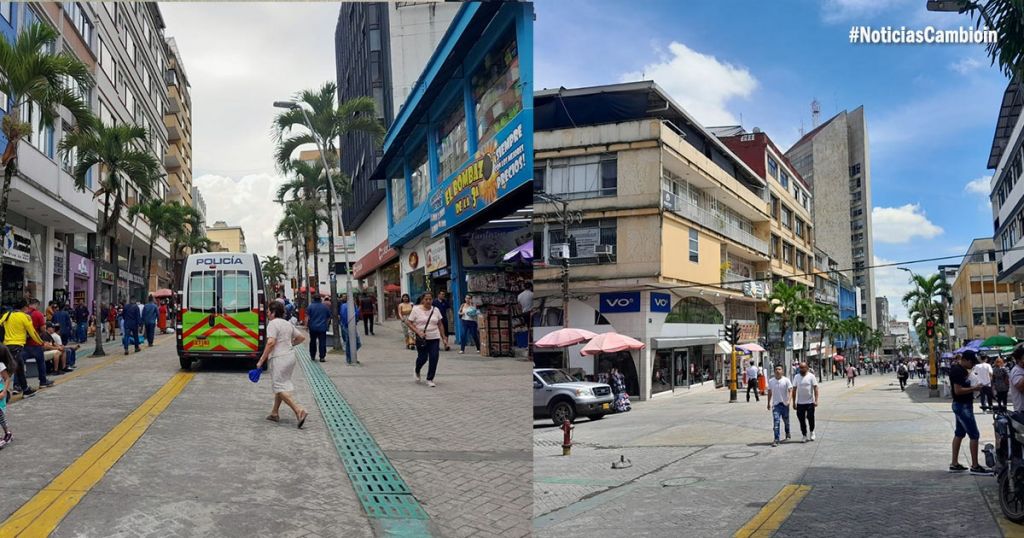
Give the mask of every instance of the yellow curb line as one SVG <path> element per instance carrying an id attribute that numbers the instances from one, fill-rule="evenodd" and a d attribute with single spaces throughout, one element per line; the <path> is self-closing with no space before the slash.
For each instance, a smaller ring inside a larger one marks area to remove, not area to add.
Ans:
<path id="1" fill-rule="evenodd" d="M 195 374 L 187 371 L 176 374 L 155 393 L 112 429 L 0 525 L 0 536 L 44 537 L 50 534 L 64 518 L 105 474 L 135 443 L 156 419 L 183 390 Z"/>
<path id="2" fill-rule="evenodd" d="M 779 529 L 788 518 L 802 499 L 810 492 L 812 486 L 793 484 L 788 484 L 781 489 L 757 514 L 734 534 L 734 538 L 767 537 Z"/>

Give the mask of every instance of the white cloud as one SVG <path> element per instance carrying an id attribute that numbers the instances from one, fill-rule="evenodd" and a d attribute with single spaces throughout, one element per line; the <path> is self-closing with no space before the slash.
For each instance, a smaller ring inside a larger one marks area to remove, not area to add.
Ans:
<path id="1" fill-rule="evenodd" d="M 990 175 L 986 175 L 970 181 L 964 186 L 964 191 L 968 193 L 984 196 L 987 198 L 991 192 L 991 185 L 990 187 L 992 176 Z"/>
<path id="2" fill-rule="evenodd" d="M 758 82 L 747 68 L 720 61 L 713 56 L 697 52 L 678 42 L 672 42 L 659 62 L 645 65 L 642 70 L 622 75 L 621 81 L 654 80 L 699 121 L 705 125 L 720 125 L 737 124 L 739 120 L 725 107 L 731 99 L 749 97 L 758 86 Z"/>
<path id="3" fill-rule="evenodd" d="M 872 214 L 873 237 L 875 241 L 883 243 L 904 244 L 915 238 L 931 239 L 943 233 L 943 229 L 930 221 L 924 213 L 919 204 L 908 204 L 898 207 L 874 207 Z"/>
<path id="4" fill-rule="evenodd" d="M 912 288 L 909 282 L 909 275 L 894 265 L 873 268 L 875 291 L 876 298 L 884 296 L 888 299 L 890 311 L 893 319 L 904 320 L 908 319 L 907 311 L 901 300 L 904 294 Z M 895 263 L 894 261 L 874 256 L 874 262 L 875 266 Z M 920 273 L 919 268 L 914 271 Z M 934 272 L 934 268 L 930 269 Z"/>
<path id="5" fill-rule="evenodd" d="M 336 78 L 334 34 L 339 8 L 337 3 L 171 3 L 159 4 L 166 23 L 166 35 L 174 37 L 182 56 L 191 91 L 193 127 L 193 167 L 195 182 L 206 200 L 208 224 L 220 220 L 243 227 L 250 251 L 270 255 L 276 250 L 272 235 L 281 211 L 272 201 L 276 185 L 283 181 L 274 168 L 271 123 L 278 110 L 272 107 L 273 102 Z"/>
<path id="6" fill-rule="evenodd" d="M 826 0 L 822 5 L 822 19 L 829 24 L 854 20 L 861 22 L 892 10 L 910 5 L 923 4 L 920 0 Z"/>
<path id="7" fill-rule="evenodd" d="M 981 61 L 973 57 L 964 57 L 950 65 L 950 69 L 962 75 L 966 75 L 984 65 Z"/>
<path id="8" fill-rule="evenodd" d="M 273 233 L 283 214 L 282 207 L 274 202 L 277 188 L 285 180 L 281 176 L 266 174 L 246 175 L 237 180 L 229 177 L 208 174 L 197 177 L 194 181 L 201 191 L 207 207 L 207 222 L 211 223 L 220 220 L 232 225 L 242 226 L 245 235 L 248 251 L 264 256 L 276 254 L 276 242 Z"/>

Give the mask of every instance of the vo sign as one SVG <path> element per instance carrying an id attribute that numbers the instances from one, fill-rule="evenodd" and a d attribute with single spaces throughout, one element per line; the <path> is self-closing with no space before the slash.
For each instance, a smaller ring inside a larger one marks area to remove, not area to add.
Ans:
<path id="1" fill-rule="evenodd" d="M 653 312 L 667 313 L 671 312 L 672 306 L 671 295 L 666 293 L 650 292 L 650 311 Z"/>
<path id="2" fill-rule="evenodd" d="M 600 300 L 599 309 L 600 313 L 617 313 L 640 312 L 641 308 L 640 292 L 619 292 L 615 293 L 601 293 L 599 299 Z"/>

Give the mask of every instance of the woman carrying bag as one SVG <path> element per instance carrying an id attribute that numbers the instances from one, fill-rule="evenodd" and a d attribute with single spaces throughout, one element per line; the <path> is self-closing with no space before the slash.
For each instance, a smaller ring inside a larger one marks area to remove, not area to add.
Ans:
<path id="1" fill-rule="evenodd" d="M 426 383 L 428 387 L 435 387 L 434 379 L 438 360 L 440 342 L 446 338 L 439 310 L 432 305 L 432 295 L 429 291 L 420 296 L 419 305 L 413 308 L 405 322 L 415 335 L 415 345 L 417 352 L 417 357 L 415 371 L 415 380 L 418 384 L 422 381 L 420 372 L 424 364 L 429 363 Z"/>
<path id="2" fill-rule="evenodd" d="M 293 346 L 304 341 L 306 337 L 285 319 L 285 307 L 280 301 L 271 301 L 268 307 L 271 319 L 266 328 L 266 344 L 262 355 L 256 364 L 258 370 L 270 359 L 269 367 L 274 395 L 273 411 L 265 418 L 276 423 L 280 420 L 279 413 L 280 404 L 284 402 L 295 413 L 297 420 L 297 427 L 301 429 L 308 415 L 307 411 L 295 402 L 292 395 L 294 388 L 291 378 L 296 365 L 296 357 Z"/>
<path id="3" fill-rule="evenodd" d="M 472 337 L 478 353 L 480 352 L 480 341 L 477 321 L 479 316 L 479 312 L 476 306 L 473 302 L 471 295 L 467 294 L 464 301 L 459 310 L 459 314 L 462 325 L 462 336 L 459 354 L 463 354 L 468 340 Z"/>
<path id="4" fill-rule="evenodd" d="M 406 347 L 411 350 L 415 349 L 415 343 L 414 334 L 406 322 L 409 315 L 412 311 L 414 307 L 408 294 L 403 294 L 401 300 L 397 307 L 397 317 L 402 323 L 404 337 Z"/>

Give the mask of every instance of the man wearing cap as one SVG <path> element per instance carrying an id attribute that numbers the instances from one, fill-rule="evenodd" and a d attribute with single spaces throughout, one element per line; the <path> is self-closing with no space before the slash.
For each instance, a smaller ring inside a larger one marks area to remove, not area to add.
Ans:
<path id="1" fill-rule="evenodd" d="M 979 361 L 974 351 L 966 350 L 959 357 L 959 363 L 951 367 L 949 374 L 950 384 L 953 391 L 953 399 L 952 408 L 955 419 L 954 437 L 952 443 L 952 460 L 949 468 L 949 472 L 962 472 L 968 469 L 959 464 L 958 460 L 962 442 L 965 436 L 970 438 L 970 452 L 972 465 L 969 470 L 970 474 L 979 475 L 992 475 L 991 471 L 981 466 L 978 461 L 978 447 L 980 435 L 976 422 L 973 409 L 973 397 L 975 392 L 979 392 L 984 388 L 979 382 L 972 386 L 970 372 Z"/>

